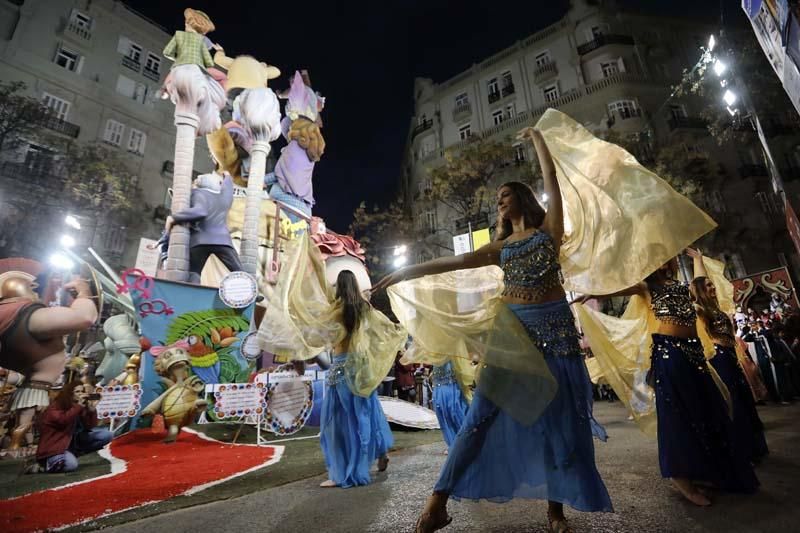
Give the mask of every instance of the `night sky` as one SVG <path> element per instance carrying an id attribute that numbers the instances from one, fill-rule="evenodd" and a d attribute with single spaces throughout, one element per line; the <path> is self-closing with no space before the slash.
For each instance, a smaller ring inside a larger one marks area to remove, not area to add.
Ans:
<path id="1" fill-rule="evenodd" d="M 309 69 L 313 88 L 328 99 L 322 115 L 327 148 L 321 162 L 316 165 L 314 181 L 316 203 L 314 214 L 323 217 L 332 230 L 344 233 L 352 219 L 352 213 L 363 199 L 370 205 L 386 203 L 395 196 L 406 137 L 413 112 L 413 80 L 418 76 L 441 82 L 502 49 L 560 19 L 567 10 L 568 0 L 480 1 L 405 0 L 321 2 L 316 1 L 256 2 L 249 0 L 192 0 L 185 3 L 144 0 L 126 0 L 127 4 L 171 31 L 183 28 L 183 7 L 192 7 L 207 12 L 218 28 L 208 36 L 223 46 L 229 56 L 249 54 L 280 68 L 283 76 L 271 82 L 272 89 L 284 89 L 295 69 Z M 740 24 L 744 19 L 738 0 L 626 0 L 618 4 L 656 14 L 701 18 L 710 22 L 719 21 L 720 5 L 724 5 L 726 21 Z M 273 142 L 273 149 L 280 150 L 281 140 Z"/>

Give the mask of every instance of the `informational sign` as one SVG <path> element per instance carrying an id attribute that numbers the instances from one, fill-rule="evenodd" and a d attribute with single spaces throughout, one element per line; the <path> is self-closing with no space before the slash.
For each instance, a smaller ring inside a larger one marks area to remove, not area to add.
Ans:
<path id="1" fill-rule="evenodd" d="M 101 398 L 96 407 L 97 416 L 101 419 L 126 418 L 135 416 L 140 407 L 140 400 L 142 393 L 142 387 L 138 384 L 131 385 L 123 385 L 100 387 L 96 387 L 95 393 L 100 394 Z"/>
<path id="2" fill-rule="evenodd" d="M 469 233 L 453 236 L 453 241 L 454 255 L 458 256 L 467 253 L 471 251 Z"/>
<path id="3" fill-rule="evenodd" d="M 472 232 L 472 242 L 470 242 L 470 234 L 466 233 L 459 235 L 453 237 L 453 241 L 454 255 L 458 256 L 478 249 L 490 242 L 490 233 L 488 228 Z"/>
<path id="4" fill-rule="evenodd" d="M 261 355 L 261 350 L 258 344 L 257 333 L 255 331 L 246 335 L 240 344 L 240 353 L 245 360 L 249 361 L 256 361 Z"/>
<path id="5" fill-rule="evenodd" d="M 477 250 L 489 243 L 491 239 L 489 229 L 485 227 L 485 229 L 478 230 L 473 232 L 473 250 Z"/>
<path id="6" fill-rule="evenodd" d="M 139 269 L 149 276 L 155 277 L 157 272 L 159 260 L 160 252 L 155 246 L 156 246 L 157 241 L 145 238 L 140 238 L 140 241 L 136 259 L 135 268 Z"/>
<path id="7" fill-rule="evenodd" d="M 215 401 L 214 408 L 215 414 L 219 419 L 226 418 L 252 416 L 259 416 L 263 414 L 266 408 L 266 400 L 265 396 L 267 389 L 263 383 L 242 383 L 240 384 L 233 383 L 229 384 L 221 385 L 215 391 Z"/>
<path id="8" fill-rule="evenodd" d="M 220 298 L 228 307 L 235 308 L 243 308 L 248 306 L 255 302 L 257 295 L 257 284 L 255 278 L 251 275 L 245 272 L 238 271 L 227 274 L 220 282 L 219 291 Z"/>

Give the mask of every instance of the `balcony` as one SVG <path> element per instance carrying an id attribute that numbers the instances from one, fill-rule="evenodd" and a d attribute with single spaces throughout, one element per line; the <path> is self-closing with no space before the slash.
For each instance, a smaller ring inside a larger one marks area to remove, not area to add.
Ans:
<path id="1" fill-rule="evenodd" d="M 416 137 L 416 136 L 425 131 L 432 128 L 433 124 L 433 119 L 427 119 L 417 125 L 413 130 L 412 134 L 412 138 Z"/>
<path id="2" fill-rule="evenodd" d="M 708 125 L 706 120 L 699 117 L 675 116 L 668 117 L 668 125 L 671 132 L 680 129 L 699 129 L 706 130 Z"/>
<path id="3" fill-rule="evenodd" d="M 49 116 L 42 119 L 40 125 L 50 130 L 73 138 L 78 138 L 80 131 L 80 126 L 60 119 L 54 116 Z"/>
<path id="4" fill-rule="evenodd" d="M 0 167 L 0 176 L 18 182 L 14 187 L 17 193 L 21 194 L 28 192 L 40 194 L 44 191 L 55 192 L 62 191 L 64 184 L 64 179 L 56 173 L 52 165 L 41 161 L 31 161 L 23 163 L 5 162 Z"/>
<path id="5" fill-rule="evenodd" d="M 453 109 L 452 116 L 454 121 L 458 121 L 469 116 L 471 116 L 472 112 L 470 103 L 466 103 L 464 104 L 458 105 Z"/>
<path id="6" fill-rule="evenodd" d="M 70 20 L 64 29 L 64 36 L 71 37 L 81 43 L 88 44 L 91 40 L 92 37 L 91 30 L 80 24 L 75 20 Z"/>
<path id="7" fill-rule="evenodd" d="M 555 61 L 550 61 L 539 66 L 535 69 L 533 73 L 535 82 L 540 83 L 558 75 L 558 70 Z"/>
<path id="8" fill-rule="evenodd" d="M 767 170 L 765 166 L 760 164 L 744 164 L 739 167 L 738 171 L 741 178 L 758 177 L 763 177 L 768 175 Z"/>
<path id="9" fill-rule="evenodd" d="M 514 94 L 515 90 L 514 84 L 512 83 L 507 84 L 509 85 L 504 86 L 501 93 L 503 98 L 504 98 L 510 95 Z"/>
<path id="10" fill-rule="evenodd" d="M 634 45 L 634 41 L 633 37 L 628 35 L 608 34 L 600 34 L 592 40 L 577 47 L 578 54 L 582 56 L 607 45 L 617 44 L 626 45 Z"/>
<path id="11" fill-rule="evenodd" d="M 145 66 L 142 72 L 143 75 L 148 78 L 156 82 L 160 82 L 160 74 L 159 70 L 150 69 Z"/>
<path id="12" fill-rule="evenodd" d="M 500 91 L 496 91 L 488 93 L 488 102 L 491 104 L 500 100 L 501 96 L 501 95 Z"/>
<path id="13" fill-rule="evenodd" d="M 133 58 L 126 56 L 122 56 L 122 65 L 138 73 L 140 72 L 141 68 L 141 63 Z"/>

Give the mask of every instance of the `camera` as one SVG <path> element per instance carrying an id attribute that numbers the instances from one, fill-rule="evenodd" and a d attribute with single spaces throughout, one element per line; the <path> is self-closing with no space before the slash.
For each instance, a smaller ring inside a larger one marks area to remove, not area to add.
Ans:
<path id="1" fill-rule="evenodd" d="M 102 395 L 97 393 L 91 393 L 86 396 L 86 400 L 90 401 L 99 400 L 102 398 Z"/>

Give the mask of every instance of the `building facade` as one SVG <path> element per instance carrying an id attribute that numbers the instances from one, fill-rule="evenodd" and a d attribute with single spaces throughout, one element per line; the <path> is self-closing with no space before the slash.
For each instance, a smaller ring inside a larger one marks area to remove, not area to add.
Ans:
<path id="1" fill-rule="evenodd" d="M 621 139 L 645 132 L 649 140 L 636 155 L 645 165 L 653 159 L 648 147 L 665 143 L 682 146 L 688 159 L 712 159 L 721 172 L 707 178 L 699 204 L 719 222 L 720 228 L 708 239 L 709 252 L 724 256 L 734 277 L 786 264 L 800 275 L 800 260 L 790 243 L 779 198 L 771 189 L 757 140 L 739 151 L 720 147 L 708 134 L 706 123 L 699 116 L 703 103 L 694 99 L 669 99 L 673 86 L 679 83 L 683 70 L 695 65 L 713 27 L 694 21 L 620 12 L 612 2 L 573 0 L 562 20 L 518 42 L 442 83 L 420 78 L 415 81 L 415 115 L 411 121 L 401 175 L 401 193 L 428 237 L 426 245 L 417 246 L 417 261 L 444 254 L 452 247 L 452 236 L 465 232 L 463 221 L 424 194 L 430 188 L 428 170 L 442 163 L 445 150 L 456 150 L 474 138 L 505 140 L 523 127 L 533 125 L 549 107 L 562 110 L 602 138 L 612 132 Z M 770 118 L 773 151 L 779 153 L 785 176 L 798 176 L 800 165 L 800 136 L 779 117 Z M 518 146 L 517 162 L 535 157 L 529 146 Z M 490 225 L 497 215 L 489 211 L 471 226 Z M 497 181 L 513 180 L 514 164 Z M 796 183 L 789 183 L 788 189 L 797 190 Z"/>
<path id="2" fill-rule="evenodd" d="M 140 236 L 158 238 L 169 207 L 168 189 L 172 183 L 175 132 L 172 103 L 157 98 L 157 93 L 172 63 L 160 54 L 172 34 L 117 0 L 5 0 L 0 3 L 0 80 L 25 82 L 29 94 L 51 108 L 52 113 L 45 126 L 51 134 L 83 143 L 100 142 L 118 154 L 143 193 L 142 224 L 129 234 L 127 228 L 109 223 L 101 208 L 92 214 L 76 214 L 81 222 L 79 244 L 91 245 L 116 266 L 134 266 Z M 51 147 L 30 141 L 0 155 L 0 181 L 3 209 L 13 207 L 13 199 L 29 191 L 28 185 L 43 184 L 58 177 L 48 175 L 50 166 L 31 163 L 58 156 Z M 33 234 L 43 240 L 40 249 L 57 246 L 61 220 L 56 220 L 56 227 L 43 227 Z M 203 140 L 198 138 L 194 167 L 196 171 L 209 171 L 213 167 Z"/>

